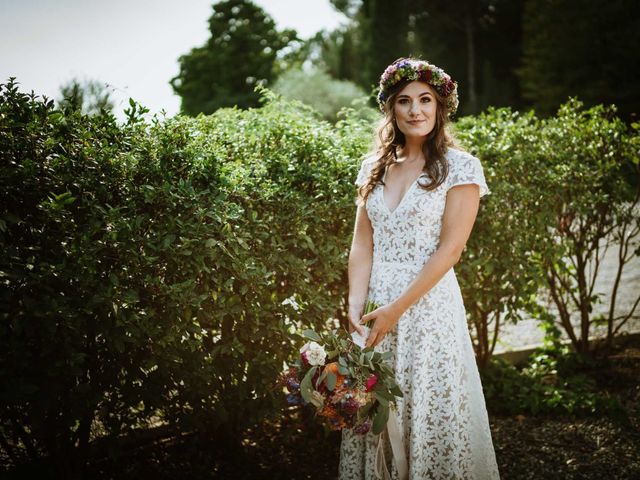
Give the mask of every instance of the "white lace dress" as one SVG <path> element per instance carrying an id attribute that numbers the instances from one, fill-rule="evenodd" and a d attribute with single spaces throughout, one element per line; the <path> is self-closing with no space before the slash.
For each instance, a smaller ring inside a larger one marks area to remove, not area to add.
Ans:
<path id="1" fill-rule="evenodd" d="M 390 351 L 394 353 L 391 364 L 404 397 L 397 401 L 397 420 L 403 440 L 411 480 L 429 479 L 489 480 L 500 479 L 498 471 L 482 386 L 469 333 L 463 301 L 455 273 L 452 267 L 436 285 L 405 312 L 394 329 L 375 347 L 376 351 Z M 366 208 L 373 227 L 374 253 L 368 292 L 369 298 L 383 306 L 397 298 L 418 273 L 438 246 L 447 191 L 454 185 L 473 183 L 480 185 L 480 196 L 490 193 L 479 158 L 450 148 L 447 154 L 449 173 L 444 183 L 434 190 L 426 191 L 418 187 L 419 177 L 411 186 L 395 209 L 391 212 L 383 198 L 383 185 L 377 185 L 367 199 Z M 339 480 L 367 480 L 376 478 L 374 465 L 378 437 L 370 432 L 362 437 L 348 429 L 342 432 L 339 468 Z M 384 447 L 387 467 L 393 479 L 399 478 L 386 433 Z M 356 182 L 360 186 L 365 180 L 376 158 L 368 157 L 362 163 Z"/>

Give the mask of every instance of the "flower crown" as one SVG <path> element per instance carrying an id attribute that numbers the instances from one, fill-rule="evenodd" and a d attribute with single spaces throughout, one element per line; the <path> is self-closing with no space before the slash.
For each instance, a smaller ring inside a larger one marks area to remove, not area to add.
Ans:
<path id="1" fill-rule="evenodd" d="M 380 109 L 383 110 L 384 103 L 388 97 L 391 89 L 402 80 L 420 80 L 425 82 L 432 86 L 440 95 L 446 99 L 446 104 L 448 112 L 451 116 L 457 110 L 458 104 L 457 83 L 442 69 L 425 61 L 411 58 L 399 58 L 386 68 L 380 78 L 379 87 L 379 92 L 377 98 Z"/>

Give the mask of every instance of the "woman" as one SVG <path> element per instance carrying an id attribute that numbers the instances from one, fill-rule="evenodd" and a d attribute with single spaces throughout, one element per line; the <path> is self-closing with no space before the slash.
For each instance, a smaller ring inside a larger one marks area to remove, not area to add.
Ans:
<path id="1" fill-rule="evenodd" d="M 354 236 L 349 257 L 349 330 L 364 335 L 363 323 L 373 322 L 366 344 L 378 351 L 391 351 L 395 378 L 404 394 L 391 414 L 397 433 L 392 450 L 388 433 L 359 435 L 348 429 L 343 430 L 339 470 L 340 480 L 382 478 L 493 480 L 499 478 L 484 397 L 466 320 L 465 309 L 453 267 L 459 260 L 475 221 L 481 197 L 489 193 L 480 160 L 456 147 L 446 127 L 458 105 L 457 84 L 441 69 L 424 61 L 412 58 L 402 58 L 389 65 L 381 77 L 378 99 L 384 117 L 378 132 L 377 149 L 363 160 L 356 183 L 359 187 Z M 382 306 L 361 317 L 367 297 Z M 398 451 L 404 451 L 404 459 L 399 458 Z"/>

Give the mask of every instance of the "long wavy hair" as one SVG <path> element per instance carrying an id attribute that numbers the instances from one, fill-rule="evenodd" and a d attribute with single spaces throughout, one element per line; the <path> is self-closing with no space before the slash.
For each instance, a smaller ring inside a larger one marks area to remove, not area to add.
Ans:
<path id="1" fill-rule="evenodd" d="M 358 205 L 364 205 L 369 195 L 377 184 L 386 185 L 382 179 L 386 168 L 397 162 L 397 147 L 404 147 L 406 141 L 405 136 L 400 130 L 393 119 L 394 115 L 393 109 L 397 97 L 404 87 L 412 81 L 407 79 L 399 82 L 393 88 L 383 106 L 383 115 L 376 129 L 376 134 L 374 138 L 374 145 L 364 158 L 374 155 L 377 157 L 368 179 L 358 189 Z M 445 99 L 434 89 L 432 89 L 437 102 L 435 126 L 426 137 L 422 145 L 422 149 L 426 160 L 423 172 L 428 176 L 429 183 L 424 184 L 419 181 L 417 185 L 425 190 L 433 190 L 442 184 L 448 175 L 448 163 L 445 155 L 449 147 L 462 150 L 450 129 L 450 121 Z"/>

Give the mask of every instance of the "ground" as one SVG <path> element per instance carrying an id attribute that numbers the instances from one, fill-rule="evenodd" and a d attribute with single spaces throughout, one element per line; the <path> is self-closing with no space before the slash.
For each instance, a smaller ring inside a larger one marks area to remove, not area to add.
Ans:
<path id="1" fill-rule="evenodd" d="M 636 339 L 618 348 L 609 362 L 601 362 L 589 373 L 597 382 L 601 392 L 619 399 L 628 413 L 628 420 L 601 416 L 574 418 L 550 415 L 529 416 L 525 415 L 502 416 L 489 411 L 492 434 L 502 480 L 559 479 L 565 480 L 640 479 L 640 341 Z M 186 435 L 125 449 L 118 454 L 91 461 L 87 478 L 106 479 L 235 479 L 288 479 L 336 479 L 339 455 L 340 432 L 325 433 L 309 412 L 293 410 L 279 421 L 265 422 L 246 431 L 242 448 L 231 449 L 225 439 L 203 440 L 193 435 Z M 24 470 L 10 478 L 33 478 L 34 471 Z"/>

